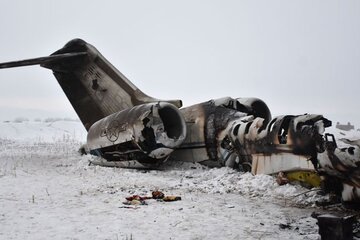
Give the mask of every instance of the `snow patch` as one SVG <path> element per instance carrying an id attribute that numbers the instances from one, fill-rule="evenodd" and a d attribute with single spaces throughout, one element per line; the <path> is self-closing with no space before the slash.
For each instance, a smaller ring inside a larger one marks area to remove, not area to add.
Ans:
<path id="1" fill-rule="evenodd" d="M 318 239 L 316 220 L 310 217 L 313 208 L 309 207 L 317 197 L 316 192 L 300 194 L 308 190 L 298 186 L 288 185 L 278 186 L 273 177 L 265 175 L 253 176 L 249 173 L 241 173 L 229 168 L 218 168 L 210 169 L 199 164 L 185 163 L 169 163 L 160 170 L 141 170 L 99 167 L 88 164 L 92 156 L 80 156 L 77 150 L 84 141 L 80 135 L 84 133 L 76 122 L 57 122 L 52 124 L 27 122 L 17 124 L 0 124 L 1 135 L 0 142 L 0 239 L 154 239 L 232 239 Z M 168 203 L 148 200 L 147 205 L 132 209 L 122 208 L 125 197 L 133 194 L 150 195 L 152 190 L 161 190 L 167 195 L 178 195 L 182 197 L 181 201 Z M 34 133 L 39 134 L 35 138 L 30 135 Z"/>

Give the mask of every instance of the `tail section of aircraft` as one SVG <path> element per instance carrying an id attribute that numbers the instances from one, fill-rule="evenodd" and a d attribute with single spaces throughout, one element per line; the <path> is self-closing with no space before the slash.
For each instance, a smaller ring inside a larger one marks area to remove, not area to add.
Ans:
<path id="1" fill-rule="evenodd" d="M 161 101 L 145 94 L 133 84 L 107 60 L 105 59 L 97 49 L 88 43 L 80 39 L 75 39 L 70 41 L 62 48 L 47 57 L 38 58 L 19 61 L 0 64 L 0 68 L 5 68 L 32 65 L 40 64 L 41 66 L 52 70 L 58 82 L 87 130 L 97 121 L 109 115 L 140 104 Z M 178 107 L 182 106 L 181 100 L 174 100 L 172 101 L 166 101 Z"/>

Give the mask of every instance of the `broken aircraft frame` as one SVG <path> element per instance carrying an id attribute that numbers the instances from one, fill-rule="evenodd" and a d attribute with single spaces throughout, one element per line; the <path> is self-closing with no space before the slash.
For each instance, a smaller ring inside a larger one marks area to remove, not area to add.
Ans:
<path id="1" fill-rule="evenodd" d="M 0 68 L 7 68 L 39 64 L 45 68 L 51 69 L 57 80 L 88 132 L 87 141 L 81 151 L 100 157 L 94 163 L 107 166 L 138 168 L 156 168 L 167 160 L 196 162 L 213 167 L 227 166 L 258 174 L 291 173 L 295 171 L 314 173 L 317 177 L 321 176 L 323 182 L 336 182 L 340 190 L 334 189 L 342 196 L 344 201 L 360 202 L 360 181 L 359 172 L 360 161 L 359 144 L 345 149 L 338 149 L 332 135 L 324 135 L 325 129 L 332 123 L 321 115 L 304 114 L 296 116 L 288 115 L 272 118 L 269 108 L 262 100 L 255 98 L 225 98 L 213 100 L 183 108 L 181 100 L 161 100 L 150 97 L 140 90 L 100 54 L 98 50 L 88 43 L 80 39 L 73 39 L 62 48 L 49 56 L 0 64 Z M 312 185 L 319 185 L 319 180 Z M 329 186 L 333 184 L 322 184 Z"/>

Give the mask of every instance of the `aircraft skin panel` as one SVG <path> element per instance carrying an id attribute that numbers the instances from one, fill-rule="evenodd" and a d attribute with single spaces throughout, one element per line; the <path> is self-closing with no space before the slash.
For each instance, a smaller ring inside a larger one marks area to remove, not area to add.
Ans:
<path id="1" fill-rule="evenodd" d="M 72 40 L 65 47 L 52 54 L 51 56 L 75 51 L 86 51 L 88 56 L 75 64 L 52 63 L 48 64 L 43 64 L 42 66 L 53 70 L 54 74 L 63 90 L 69 99 L 84 125 L 87 131 L 93 123 L 109 115 L 134 106 L 130 95 L 136 88 L 122 75 L 115 71 L 113 66 L 93 47 L 89 44 L 81 40 Z"/>
<path id="2" fill-rule="evenodd" d="M 86 74 L 85 71 L 77 70 L 74 74 L 70 73 L 58 72 L 55 71 L 54 74 L 63 90 L 71 102 L 74 102 L 73 106 L 87 130 L 95 122 L 113 113 L 123 110 L 122 106 L 129 106 L 130 98 L 125 92 L 121 92 L 121 88 L 112 82 L 103 74 L 100 78 L 94 79 L 93 75 Z M 116 95 L 116 91 L 122 94 L 121 101 L 123 104 L 117 104 L 114 100 Z M 95 117 L 93 112 L 96 108 Z M 96 71 L 100 73 L 100 70 Z M 126 101 L 128 104 L 124 104 Z"/>
<path id="3" fill-rule="evenodd" d="M 309 161 L 307 157 L 302 155 L 296 155 L 289 153 L 279 153 L 277 154 L 268 155 L 260 154 L 254 154 L 252 160 L 252 167 L 251 171 L 253 175 L 262 174 L 270 174 L 268 175 L 275 174 L 280 172 L 295 171 L 315 171 L 313 164 Z"/>
<path id="4" fill-rule="evenodd" d="M 233 108 L 226 105 L 227 101 L 234 100 L 227 97 L 223 103 L 223 99 L 217 100 L 213 100 L 191 106 L 181 109 L 181 112 L 185 119 L 187 130 L 186 138 L 180 148 L 173 153 L 171 157 L 173 159 L 181 159 L 182 161 L 201 162 L 209 166 L 221 166 L 221 164 L 224 160 L 219 152 L 220 144 L 223 135 L 228 126 L 235 120 L 247 116 L 247 114 L 238 111 Z"/>
<path id="5" fill-rule="evenodd" d="M 133 106 L 130 95 L 117 84 L 100 68 L 94 64 L 90 64 L 86 71 L 82 71 L 82 78 L 80 78 L 82 82 L 86 87 L 89 94 L 94 100 L 100 104 L 103 113 L 107 116 L 111 114 L 128 108 Z"/>
<path id="6" fill-rule="evenodd" d="M 83 124 L 87 131 L 91 126 L 91 125 L 97 121 L 105 116 L 102 110 L 99 106 L 94 100 L 94 99 L 89 96 L 85 87 L 74 73 L 54 72 L 54 74 L 59 84 L 63 90 Z"/>

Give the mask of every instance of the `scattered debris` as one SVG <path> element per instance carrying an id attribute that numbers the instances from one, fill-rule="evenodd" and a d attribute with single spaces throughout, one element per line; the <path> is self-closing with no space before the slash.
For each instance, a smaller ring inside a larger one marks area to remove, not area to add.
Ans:
<path id="1" fill-rule="evenodd" d="M 319 175 L 315 172 L 307 171 L 292 171 L 294 172 L 290 172 L 284 173 L 285 172 L 280 172 L 277 174 L 276 181 L 280 186 L 289 183 L 296 182 L 300 183 L 300 185 L 307 188 L 320 187 L 321 183 L 321 179 Z"/>
<path id="2" fill-rule="evenodd" d="M 279 227 L 282 229 L 290 229 L 293 227 L 289 224 L 281 224 L 283 223 L 279 224 Z"/>
<path id="3" fill-rule="evenodd" d="M 127 202 L 123 202 L 123 204 L 128 205 L 147 205 L 147 202 L 146 204 L 145 200 L 150 199 L 152 198 L 150 197 L 142 197 L 138 195 L 132 195 L 134 196 L 126 197 Z"/>
<path id="4" fill-rule="evenodd" d="M 147 196 L 143 197 L 142 197 L 138 195 L 132 195 L 134 196 L 126 197 L 126 200 L 130 201 L 134 200 L 143 201 L 148 199 L 152 199 L 152 197 L 145 197 Z"/>
<path id="5" fill-rule="evenodd" d="M 289 181 L 284 173 L 285 172 L 279 172 L 276 178 L 276 181 L 280 186 L 283 185 L 287 184 Z"/>
<path id="6" fill-rule="evenodd" d="M 177 201 L 181 200 L 181 197 L 177 196 L 167 196 L 162 199 L 162 200 L 166 202 Z"/>
<path id="7" fill-rule="evenodd" d="M 118 208 L 132 209 L 137 209 L 140 207 L 136 206 L 121 206 Z"/>
<path id="8" fill-rule="evenodd" d="M 169 195 L 171 196 L 165 196 L 163 192 L 159 191 L 153 191 L 151 197 L 147 196 L 134 195 L 124 198 L 127 200 L 122 204 L 129 205 L 147 205 L 146 200 L 153 199 L 160 201 L 169 202 L 182 200 L 180 196 L 175 196 Z"/>
<path id="9" fill-rule="evenodd" d="M 153 191 L 152 194 L 152 198 L 155 199 L 163 199 L 164 197 L 164 193 L 163 193 L 159 191 Z"/>

